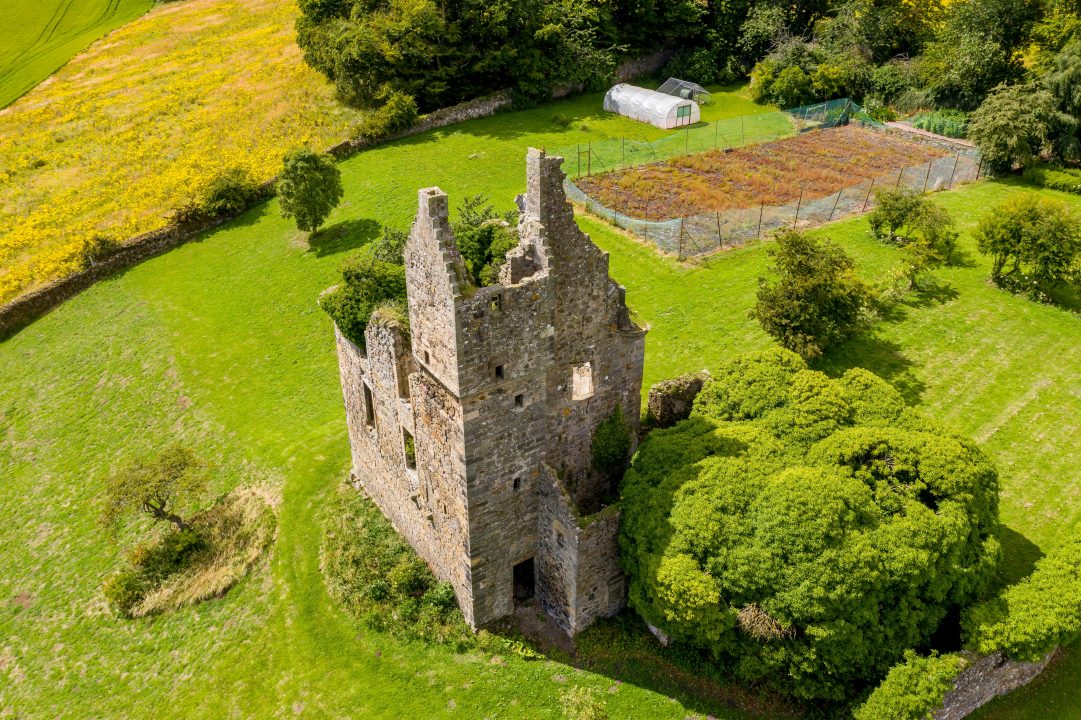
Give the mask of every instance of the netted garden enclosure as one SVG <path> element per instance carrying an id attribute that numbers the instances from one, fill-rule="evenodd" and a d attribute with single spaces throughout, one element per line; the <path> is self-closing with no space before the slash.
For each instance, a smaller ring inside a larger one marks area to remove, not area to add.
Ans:
<path id="1" fill-rule="evenodd" d="M 781 228 L 805 228 L 871 209 L 876 189 L 906 187 L 921 192 L 945 189 L 977 179 L 983 170 L 978 151 L 968 146 L 928 141 L 875 123 L 852 101 L 843 100 L 790 110 L 702 124 L 651 143 L 612 139 L 588 141 L 584 147 L 564 149 L 567 197 L 619 226 L 682 259 L 746 243 Z"/>

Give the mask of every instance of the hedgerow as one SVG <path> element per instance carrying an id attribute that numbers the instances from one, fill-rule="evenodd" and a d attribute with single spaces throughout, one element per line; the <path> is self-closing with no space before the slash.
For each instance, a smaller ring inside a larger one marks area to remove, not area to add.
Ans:
<path id="1" fill-rule="evenodd" d="M 924 645 L 949 612 L 967 606 L 985 592 L 1000 553 L 993 531 L 998 515 L 997 470 L 976 445 L 912 411 L 892 387 L 866 370 L 853 369 L 837 380 L 810 370 L 796 354 L 779 349 L 742 356 L 721 367 L 696 399 L 691 417 L 672 428 L 654 431 L 640 447 L 622 484 L 623 522 L 620 546 L 630 579 L 629 603 L 649 622 L 682 643 L 699 648 L 743 681 L 767 684 L 801 699 L 847 700 L 879 680 L 907 649 Z"/>
<path id="2" fill-rule="evenodd" d="M 864 703 L 853 711 L 854 720 L 924 720 L 931 717 L 934 710 L 940 707 L 946 695 L 954 686 L 954 681 L 967 664 L 963 658 L 956 654 L 921 656 L 912 651 L 906 651 L 903 662 L 892 668 L 885 678 Z"/>
<path id="3" fill-rule="evenodd" d="M 968 644 L 983 653 L 1003 651 L 1016 660 L 1037 661 L 1058 646 L 1068 645 L 1081 637 L 1081 538 L 1077 538 L 1053 550 L 1036 564 L 1034 571 L 1020 582 L 1007 588 L 996 598 L 973 608 L 965 615 L 963 627 Z"/>

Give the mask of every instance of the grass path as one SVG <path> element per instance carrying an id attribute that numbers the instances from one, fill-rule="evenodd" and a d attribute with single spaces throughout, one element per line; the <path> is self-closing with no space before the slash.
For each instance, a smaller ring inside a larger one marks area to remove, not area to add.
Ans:
<path id="1" fill-rule="evenodd" d="M 599 115 L 596 96 L 456 126 L 365 152 L 342 165 L 347 196 L 327 231 L 309 247 L 271 203 L 204 237 L 92 288 L 0 345 L 0 516 L 10 520 L 0 526 L 0 712 L 29 718 L 344 717 L 559 718 L 558 693 L 573 683 L 601 690 L 612 718 L 681 718 L 709 712 L 727 720 L 745 717 L 722 703 L 673 698 L 671 678 L 659 671 L 634 683 L 556 662 L 413 647 L 356 627 L 328 598 L 318 570 L 319 513 L 349 464 L 330 322 L 314 304 L 319 291 L 331 284 L 346 252 L 373 239 L 381 222 L 405 226 L 414 210 L 417 187 L 440 184 L 456 205 L 466 193 L 485 192 L 504 209 L 523 188 L 525 146 L 566 146 L 586 131 L 620 133 L 619 120 Z M 1078 524 L 1081 320 L 1067 312 L 1011 297 L 985 284 L 986 267 L 964 239 L 970 265 L 942 272 L 945 293 L 914 301 L 867 339 L 851 344 L 827 360 L 834 370 L 858 362 L 894 380 L 923 409 L 981 438 L 1003 470 L 1003 516 L 1014 534 L 1007 538 L 1015 574 Z M 116 620 L 103 608 L 99 582 L 118 563 L 119 547 L 102 536 L 93 520 L 100 477 L 122 457 L 149 451 L 179 435 L 218 465 L 217 491 L 254 480 L 284 487 L 279 539 L 269 566 L 219 600 L 137 623 Z M 653 327 L 647 342 L 647 382 L 712 365 L 725 356 L 768 343 L 745 314 L 766 261 L 761 245 L 726 253 L 701 266 L 682 266 L 610 230 L 593 217 L 580 222 L 611 255 L 613 275 L 628 286 L 628 300 Z M 1036 698 L 1010 699 L 986 716 L 1002 720 L 1040 717 L 1081 718 L 1081 662 L 1075 652 L 1047 680 Z M 827 228 L 869 273 L 894 261 L 894 252 L 869 240 L 864 219 L 852 219 Z M 988 205 L 1016 188 L 987 182 L 939 197 L 969 227 Z M 552 120 L 556 111 L 576 118 L 570 128 Z"/>
<path id="2" fill-rule="evenodd" d="M 0 109 L 7 106 L 48 77 L 70 59 L 100 37 L 146 12 L 153 5 L 152 0 L 5 0 L 0 6 L 0 27 L 4 28 L 0 41 Z"/>

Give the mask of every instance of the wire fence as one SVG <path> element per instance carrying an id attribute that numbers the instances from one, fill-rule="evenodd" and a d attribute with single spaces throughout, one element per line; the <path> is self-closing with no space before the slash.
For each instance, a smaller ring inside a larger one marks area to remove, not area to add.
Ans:
<path id="1" fill-rule="evenodd" d="M 552 154 L 565 157 L 565 171 L 576 178 L 659 161 L 714 149 L 727 149 L 791 137 L 810 130 L 833 127 L 854 121 L 879 126 L 855 103 L 847 98 L 787 110 L 745 115 L 689 125 L 660 139 L 652 141 L 623 137 L 589 139 L 583 142 L 553 150 Z"/>
<path id="2" fill-rule="evenodd" d="M 847 99 L 785 111 L 735 118 L 690 128 L 653 142 L 630 142 L 622 138 L 591 141 L 566 170 L 565 190 L 569 199 L 681 260 L 744 244 L 783 228 L 806 228 L 869 210 L 873 205 L 875 189 L 906 187 L 921 192 L 942 190 L 977 180 L 983 173 L 983 163 L 974 147 L 950 146 L 955 154 L 866 179 L 824 197 L 801 197 L 785 205 L 741 208 L 656 221 L 640 219 L 612 210 L 585 193 L 569 177 L 573 173 L 575 178 L 721 147 L 732 147 L 794 136 L 802 132 L 856 122 L 863 126 L 885 131 L 885 127 L 869 118 L 859 106 Z M 575 158 L 577 149 L 572 148 L 564 157 Z"/>

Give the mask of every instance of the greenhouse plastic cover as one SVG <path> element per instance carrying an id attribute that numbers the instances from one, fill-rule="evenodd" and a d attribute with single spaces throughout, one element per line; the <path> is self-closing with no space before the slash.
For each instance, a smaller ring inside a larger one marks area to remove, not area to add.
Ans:
<path id="1" fill-rule="evenodd" d="M 606 111 L 615 112 L 633 119 L 663 128 L 672 127 L 669 116 L 676 107 L 690 103 L 692 107 L 692 122 L 697 121 L 699 113 L 697 106 L 693 101 L 622 83 L 614 86 L 606 94 L 602 108 Z"/>

